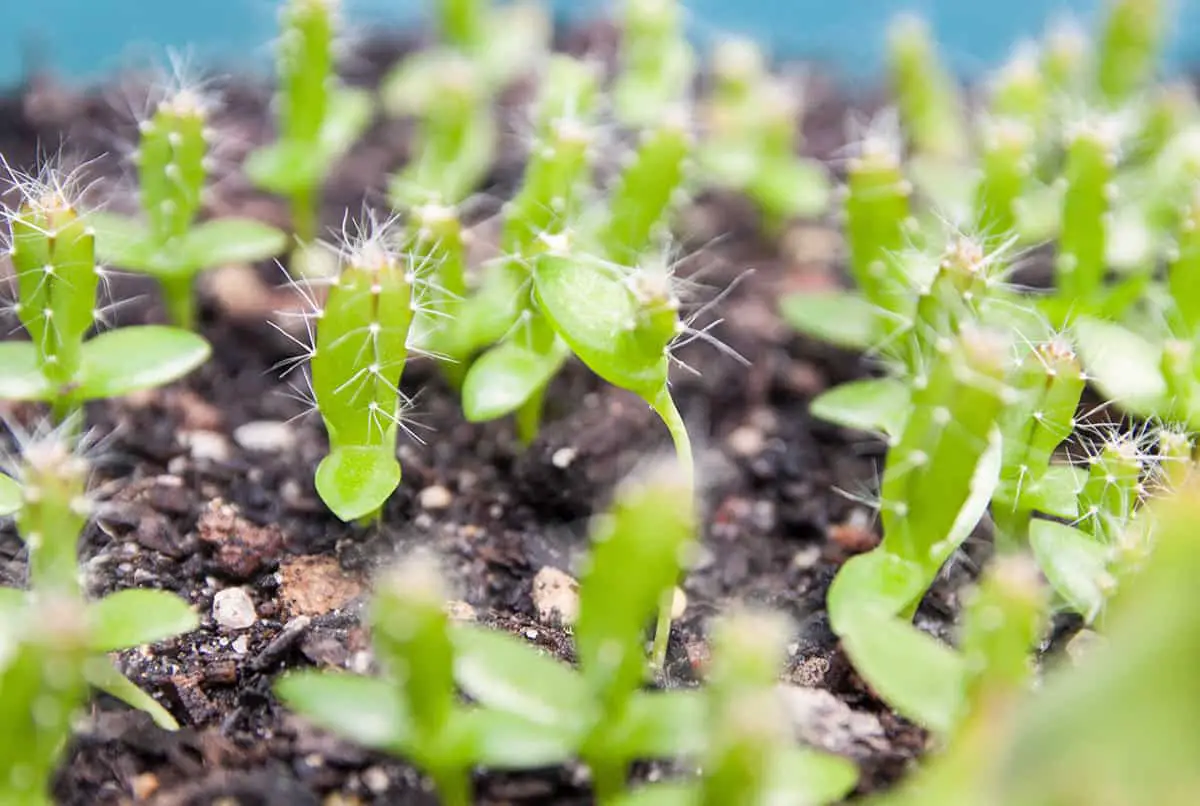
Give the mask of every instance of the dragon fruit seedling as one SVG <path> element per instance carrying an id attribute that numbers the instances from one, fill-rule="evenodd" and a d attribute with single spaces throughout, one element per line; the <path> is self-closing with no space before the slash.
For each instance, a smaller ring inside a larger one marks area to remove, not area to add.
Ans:
<path id="1" fill-rule="evenodd" d="M 1001 480 L 993 498 L 992 512 L 997 550 L 1010 553 L 1022 550 L 1029 544 L 1029 531 L 1034 512 L 1071 519 L 1078 515 L 1076 498 L 1080 482 L 1072 466 L 1051 464 L 1055 451 L 1075 430 L 1077 409 L 1086 381 L 1080 361 L 1062 336 L 1031 346 L 1020 359 L 1011 381 L 1018 397 L 1006 409 L 1000 421 L 1003 442 Z"/>
<path id="2" fill-rule="evenodd" d="M 913 318 L 913 284 L 897 256 L 909 243 L 909 231 L 914 227 L 910 205 L 913 189 L 903 172 L 899 138 L 892 115 L 882 115 L 871 122 L 848 162 L 844 212 L 849 268 L 857 292 L 838 291 L 789 295 L 783 302 L 781 312 L 792 326 L 806 334 L 848 349 L 866 350 L 893 338 Z"/>
<path id="3" fill-rule="evenodd" d="M 981 122 L 980 151 L 981 177 L 975 192 L 975 214 L 981 231 L 987 233 L 1009 233 L 1018 230 L 1017 212 L 1020 200 L 1028 188 L 1036 166 L 1036 131 L 1021 118 L 989 118 Z"/>
<path id="4" fill-rule="evenodd" d="M 1105 99 L 1112 104 L 1120 104 L 1144 87 L 1155 75 L 1166 21 L 1164 0 L 1109 0 L 1107 17 L 1100 37 L 1097 84 Z"/>
<path id="5" fill-rule="evenodd" d="M 86 700 L 85 670 L 89 661 L 87 618 L 81 603 L 74 597 L 49 595 L 44 601 L 8 608 L 0 601 L 0 719 L 6 728 L 0 734 L 0 801 L 13 806 L 53 806 L 51 791 L 54 776 L 65 755 L 72 733 L 73 723 Z"/>
<path id="6" fill-rule="evenodd" d="M 471 769 L 478 764 L 494 769 L 524 769 L 554 765 L 569 759 L 572 750 L 555 731 L 521 716 L 460 705 L 452 673 L 456 662 L 451 623 L 446 612 L 446 583 L 435 559 L 418 551 L 379 576 L 370 610 L 372 644 L 383 676 L 379 678 L 329 671 L 291 672 L 277 681 L 274 689 L 284 702 L 312 721 L 366 747 L 406 758 L 431 777 L 441 802 L 450 806 L 467 806 L 472 802 Z"/>
<path id="7" fill-rule="evenodd" d="M 0 378 L 0 399 L 49 402 L 56 420 L 80 425 L 84 401 L 115 397 L 177 380 L 208 359 L 210 347 L 202 338 L 186 330 L 159 326 L 124 327 L 86 339 L 101 315 L 96 305 L 102 275 L 95 258 L 95 236 L 88 217 L 80 212 L 78 178 L 47 165 L 39 175 L 22 175 L 9 170 L 22 197 L 18 209 L 4 213 L 8 226 L 7 248 L 15 270 L 17 296 L 13 308 L 31 340 L 0 342 L 0 365 L 6 369 Z"/>
<path id="8" fill-rule="evenodd" d="M 618 801 L 619 806 L 709 806 L 739 803 L 800 803 L 818 806 L 841 801 L 855 785 L 857 770 L 849 760 L 796 745 L 778 682 L 792 628 L 790 621 L 781 614 L 738 606 L 715 622 L 711 631 L 712 659 L 706 671 L 704 693 L 706 746 L 699 759 L 699 779 L 659 783 L 638 789 Z"/>
<path id="9" fill-rule="evenodd" d="M 696 689 L 641 690 L 647 679 L 646 631 L 664 597 L 669 600 L 694 543 L 696 525 L 691 482 L 675 462 L 658 463 L 619 486 L 611 510 L 593 520 L 591 554 L 580 580 L 579 608 L 573 631 L 578 670 L 572 669 L 516 636 L 474 625 L 461 624 L 455 637 L 455 677 L 465 693 L 486 708 L 518 715 L 530 715 L 531 696 L 536 697 L 538 723 L 555 730 L 589 769 L 597 804 L 612 806 L 623 796 L 629 765 L 635 760 L 687 756 L 704 750 L 704 699 Z M 651 657 L 661 670 L 661 655 Z"/>
<path id="10" fill-rule="evenodd" d="M 270 258 L 286 249 L 286 236 L 270 226 L 246 218 L 224 218 L 196 224 L 211 163 L 210 149 L 215 133 L 210 129 L 213 101 L 198 88 L 182 84 L 157 103 L 152 114 L 139 122 L 139 143 L 132 157 L 139 176 L 139 198 L 145 223 L 120 215 L 97 211 L 89 218 L 96 235 L 96 250 L 103 261 L 157 278 L 171 319 L 180 328 L 195 329 L 194 281 L 200 270 L 236 262 L 251 262 Z"/>
<path id="11" fill-rule="evenodd" d="M 420 311 L 413 321 L 410 342 L 414 347 L 436 358 L 445 376 L 456 387 L 461 385 L 468 352 L 460 342 L 456 321 L 467 293 L 465 266 L 466 262 L 466 236 L 456 208 L 429 201 L 410 210 L 403 238 L 403 249 L 413 264 L 427 269 L 421 272 L 425 292 Z"/>
<path id="12" fill-rule="evenodd" d="M 1019 120 L 1037 134 L 1045 128 L 1053 99 L 1041 63 L 1041 56 L 1038 46 L 1029 40 L 1018 43 L 1009 59 L 992 78 L 989 88 L 988 111 L 992 117 Z"/>
<path id="13" fill-rule="evenodd" d="M 998 421 L 1005 406 L 1011 404 L 1014 393 L 1005 381 L 1011 366 L 1012 345 L 1000 332 L 964 326 L 956 336 L 943 336 L 925 376 L 913 386 L 910 412 L 887 454 L 879 503 L 884 538 L 875 549 L 845 562 L 830 588 L 827 604 L 832 628 L 861 676 L 896 710 L 939 732 L 948 732 L 956 716 L 957 700 L 933 689 L 948 673 L 952 678 L 957 661 L 949 650 L 912 628 L 910 623 L 921 598 L 982 517 L 1000 479 L 1001 442 Z M 909 652 L 924 655 L 932 668 L 908 662 Z"/>
<path id="14" fill-rule="evenodd" d="M 1055 268 L 1055 293 L 1045 299 L 1044 310 L 1056 325 L 1063 326 L 1071 316 L 1102 312 L 1106 306 L 1107 290 L 1104 285 L 1112 205 L 1115 196 L 1114 173 L 1119 158 L 1120 136 L 1115 119 L 1097 118 L 1080 122 L 1067 129 L 1065 171 L 1062 180 L 1064 187 L 1060 230 Z"/>
<path id="15" fill-rule="evenodd" d="M 475 292 L 463 302 L 458 319 L 449 325 L 464 356 L 485 350 L 470 366 L 462 387 L 463 412 L 468 420 L 479 423 L 516 413 L 518 437 L 527 445 L 538 434 L 544 390 L 570 354 L 533 300 L 531 268 L 538 254 L 556 239 L 552 235 L 579 217 L 584 196 L 590 188 L 590 166 L 594 140 L 593 125 L 600 78 L 594 65 L 559 55 L 550 60 L 534 114 L 534 138 L 521 189 L 504 207 L 500 241 L 500 257 L 486 264 Z"/>
<path id="16" fill-rule="evenodd" d="M 630 128 L 637 129 L 648 127 L 660 120 L 663 109 L 676 106 L 689 97 L 696 68 L 695 52 L 683 32 L 684 7 L 676 0 L 623 0 L 618 73 L 612 88 L 614 110 L 619 121 Z"/>
<path id="17" fill-rule="evenodd" d="M 706 104 L 706 134 L 700 146 L 699 159 L 708 183 L 744 192 L 759 205 L 767 231 L 777 233 L 786 221 L 795 216 L 818 216 L 828 207 L 830 194 L 829 181 L 822 165 L 812 160 L 801 159 L 796 153 L 802 99 L 797 89 L 765 72 L 762 55 L 752 42 L 736 39 L 722 43 L 714 54 L 714 89 Z"/>
<path id="18" fill-rule="evenodd" d="M 334 74 L 335 37 L 339 26 L 339 0 L 286 0 L 280 10 L 281 32 L 277 46 L 278 96 L 276 100 L 279 133 L 277 141 L 250 154 L 244 168 L 252 181 L 265 190 L 290 199 L 293 233 L 300 245 L 292 260 L 303 263 L 304 247 L 318 236 L 318 196 L 322 184 L 335 163 L 361 135 L 370 122 L 373 112 L 371 99 L 365 91 L 342 86 Z"/>
<path id="19" fill-rule="evenodd" d="M 395 453 L 402 408 L 406 401 L 398 386 L 409 354 L 410 329 L 422 294 L 416 256 L 395 250 L 391 223 L 372 220 L 363 225 L 359 238 L 347 238 L 338 255 L 339 271 L 329 286 L 322 310 L 316 315 L 316 333 L 309 357 L 313 395 L 329 436 L 330 450 L 316 468 L 316 489 L 327 506 L 343 521 L 373 519 L 400 482 L 401 469 Z"/>
<path id="20" fill-rule="evenodd" d="M 963 107 L 955 81 L 940 62 L 932 36 L 925 21 L 918 16 L 906 14 L 894 19 L 888 31 L 888 50 L 892 82 L 904 128 L 916 152 L 940 160 L 959 161 L 967 156 L 968 140 L 962 114 Z"/>
<path id="21" fill-rule="evenodd" d="M 1080 22 L 1072 16 L 1059 16 L 1048 27 L 1042 43 L 1041 72 L 1045 77 L 1049 94 L 1054 98 L 1076 97 L 1087 88 L 1093 63 L 1092 42 Z"/>
<path id="22" fill-rule="evenodd" d="M 165 708 L 120 673 L 105 654 L 163 640 L 197 628 L 199 620 L 186 602 L 172 594 L 155 590 L 121 590 L 95 602 L 85 602 L 77 556 L 79 539 L 94 507 L 85 493 L 89 464 L 80 452 L 69 445 L 62 433 L 52 431 L 32 436 L 22 446 L 21 458 L 15 469 L 20 489 L 20 502 L 16 518 L 17 530 L 28 551 L 28 591 L 0 587 L 0 611 L 52 601 L 70 601 L 81 607 L 88 621 L 87 647 L 91 657 L 84 674 L 88 683 L 150 716 L 160 726 L 171 731 L 179 726 Z"/>
<path id="23" fill-rule="evenodd" d="M 457 205 L 474 192 L 491 167 L 497 150 L 498 134 L 492 108 L 492 100 L 477 66 L 467 58 L 454 54 L 447 54 L 426 88 L 427 95 L 419 105 L 416 143 L 413 160 L 392 179 L 389 194 L 392 206 L 402 212 L 425 203 Z"/>
<path id="24" fill-rule="evenodd" d="M 867 800 L 874 806 L 952 806 L 961 802 L 967 787 L 978 793 L 997 778 L 996 770 L 1022 705 L 1028 700 L 1033 681 L 1033 652 L 1046 627 L 1047 597 L 1036 568 L 1025 556 L 998 557 L 984 572 L 980 582 L 967 593 L 957 653 L 931 640 L 913 645 L 936 649 L 923 660 L 941 657 L 957 661 L 942 665 L 919 664 L 920 655 L 909 656 L 904 662 L 917 667 L 917 674 L 938 675 L 927 684 L 935 697 L 933 686 L 940 685 L 956 703 L 953 731 L 936 755 L 888 794 Z"/>

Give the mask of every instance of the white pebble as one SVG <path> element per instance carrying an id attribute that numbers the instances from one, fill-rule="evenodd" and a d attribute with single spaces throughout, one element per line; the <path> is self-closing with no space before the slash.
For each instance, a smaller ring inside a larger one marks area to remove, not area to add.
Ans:
<path id="1" fill-rule="evenodd" d="M 233 630 L 245 629 L 253 625 L 257 618 L 254 603 L 245 589 L 240 587 L 223 589 L 214 596 L 212 610 L 214 620 L 222 627 Z"/>
<path id="2" fill-rule="evenodd" d="M 295 436 L 291 427 L 286 422 L 270 421 L 253 421 L 238 427 L 232 434 L 238 445 L 247 450 L 268 453 L 281 453 L 290 450 L 295 442 Z"/>
<path id="3" fill-rule="evenodd" d="M 224 435 L 216 432 L 204 430 L 182 431 L 179 436 L 181 444 L 187 448 L 192 458 L 198 461 L 208 461 L 218 463 L 227 461 L 230 453 L 229 444 Z"/>
<path id="4" fill-rule="evenodd" d="M 424 488 L 419 494 L 419 503 L 422 508 L 429 510 L 443 510 L 449 507 L 453 501 L 453 497 L 450 491 L 445 487 L 441 485 L 435 485 Z"/>
<path id="5" fill-rule="evenodd" d="M 565 469 L 570 466 L 577 456 L 577 450 L 572 447 L 564 447 L 555 451 L 551 458 L 551 462 L 553 466 L 559 469 Z"/>

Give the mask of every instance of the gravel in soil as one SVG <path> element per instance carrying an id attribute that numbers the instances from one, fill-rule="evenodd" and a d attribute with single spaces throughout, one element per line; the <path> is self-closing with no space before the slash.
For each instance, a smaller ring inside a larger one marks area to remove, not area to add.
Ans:
<path id="1" fill-rule="evenodd" d="M 173 387 L 93 405 L 96 517 L 80 548 L 90 591 L 96 595 L 131 586 L 164 588 L 181 594 L 204 616 L 201 629 L 176 640 L 120 654 L 121 668 L 168 707 L 185 727 L 173 735 L 106 698 L 97 697 L 56 783 L 57 800 L 65 806 L 124 804 L 280 806 L 435 803 L 412 768 L 337 740 L 285 711 L 270 693 L 271 681 L 284 670 L 312 665 L 369 671 L 372 657 L 359 617 L 373 569 L 413 544 L 431 546 L 446 558 L 456 589 L 455 616 L 493 622 L 570 660 L 570 641 L 557 609 L 535 599 L 534 581 L 545 566 L 571 574 L 586 546 L 587 517 L 604 506 L 616 481 L 648 457 L 669 450 L 668 435 L 644 404 L 572 363 L 551 386 L 543 432 L 528 450 L 518 448 L 510 422 L 469 425 L 431 362 L 413 362 L 403 384 L 417 402 L 401 452 L 404 480 L 375 529 L 344 525 L 324 511 L 311 479 L 326 444 L 321 425 L 278 367 L 298 353 L 288 334 L 300 302 L 275 266 L 229 266 L 203 278 L 200 329 L 215 347 L 211 362 Z M 698 342 L 678 354 L 696 373 L 676 371 L 673 388 L 698 447 L 705 506 L 703 552 L 683 585 L 687 605 L 672 636 L 667 684 L 694 686 L 706 658 L 706 621 L 733 599 L 765 603 L 789 611 L 800 627 L 784 674 L 801 738 L 856 758 L 864 772 L 859 794 L 893 783 L 924 748 L 925 735 L 883 707 L 851 672 L 828 627 L 823 596 L 840 562 L 877 540 L 869 508 L 836 490 L 867 493 L 881 464 L 883 445 L 809 419 L 806 402 L 826 387 L 864 374 L 859 359 L 796 337 L 779 319 L 774 305 L 785 291 L 837 283 L 839 238 L 825 222 L 795 225 L 774 244 L 761 239 L 754 213 L 742 200 L 718 194 L 698 198 L 684 215 L 683 272 L 701 283 L 700 303 L 741 278 L 712 314 L 725 320 L 714 333 L 748 364 Z M 132 120 L 112 98 L 130 96 L 120 85 L 80 95 L 40 80 L 0 101 L 0 152 L 17 168 L 32 168 L 38 149 L 61 141 L 92 162 L 98 196 L 117 207 L 132 207 L 127 173 L 116 160 L 133 135 Z M 409 127 L 380 121 L 337 169 L 325 194 L 324 221 L 336 227 L 344 211 L 382 200 L 384 179 L 406 156 Z M 588 803 L 586 773 L 573 767 L 515 775 L 479 774 L 479 803 Z M 267 89 L 263 85 L 228 85 L 217 122 L 226 166 L 270 135 Z M 847 106 L 831 87 L 810 86 L 805 151 L 829 159 L 841 144 Z M 208 211 L 251 215 L 285 226 L 287 209 L 226 168 L 218 177 Z M 163 321 L 152 283 L 118 275 L 110 317 L 118 324 Z M 482 219 L 519 178 L 520 148 L 515 135 L 498 162 L 477 212 Z M 352 78 L 370 86 L 402 51 L 394 42 L 378 42 L 362 48 Z M 927 598 L 919 622 L 944 636 L 952 623 L 955 585 L 948 581 Z M 18 584 L 23 575 L 22 549 L 11 524 L 0 525 L 0 584 Z M 12 404 L 1 412 L 12 422 L 34 424 L 34 409 Z M 568 38 L 572 47 L 601 47 L 607 33 Z M 651 780 L 670 771 L 642 764 L 635 774 Z M 501 112 L 515 131 L 521 113 L 506 105 Z"/>

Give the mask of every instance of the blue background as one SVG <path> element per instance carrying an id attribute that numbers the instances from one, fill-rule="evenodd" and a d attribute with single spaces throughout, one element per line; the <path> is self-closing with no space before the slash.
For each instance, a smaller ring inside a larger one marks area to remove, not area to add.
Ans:
<path id="1" fill-rule="evenodd" d="M 28 56 L 74 80 L 90 80 L 120 66 L 137 66 L 161 60 L 165 47 L 188 50 L 198 62 L 215 61 L 228 68 L 269 65 L 269 41 L 274 32 L 275 0 L 0 0 L 0 86 L 19 80 Z M 756 36 L 782 55 L 809 57 L 832 64 L 849 78 L 862 78 L 878 68 L 885 24 L 899 10 L 916 10 L 930 18 L 950 64 L 965 77 L 999 61 L 1020 37 L 1037 35 L 1054 15 L 1072 11 L 1090 25 L 1100 5 L 1099 0 L 688 0 L 690 33 L 702 44 L 721 31 L 737 31 Z M 1172 26 L 1167 63 L 1172 69 L 1200 62 L 1200 0 L 1175 0 L 1176 23 Z M 352 26 L 413 22 L 423 6 L 421 0 L 343 0 Z M 555 9 L 576 17 L 596 16 L 613 7 L 607 0 L 556 0 Z"/>

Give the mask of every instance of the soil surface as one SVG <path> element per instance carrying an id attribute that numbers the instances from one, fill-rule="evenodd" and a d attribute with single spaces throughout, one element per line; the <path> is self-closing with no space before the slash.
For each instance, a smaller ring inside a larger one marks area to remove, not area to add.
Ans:
<path id="1" fill-rule="evenodd" d="M 168 734 L 118 703 L 97 697 L 56 783 L 57 800 L 65 806 L 124 804 L 280 806 L 435 803 L 426 786 L 409 766 L 339 741 L 284 710 L 270 692 L 280 672 L 311 665 L 368 670 L 371 657 L 359 615 L 372 571 L 413 544 L 431 546 L 447 559 L 464 616 L 509 628 L 569 660 L 570 635 L 535 602 L 533 579 L 546 566 L 571 573 L 586 545 L 587 518 L 605 506 L 615 482 L 649 456 L 669 450 L 668 435 L 644 404 L 573 363 L 552 384 L 543 433 L 526 451 L 516 443 L 511 422 L 469 425 L 431 361 L 411 362 L 402 384 L 416 402 L 401 450 L 404 479 L 377 529 L 343 525 L 323 508 L 311 478 L 327 444 L 319 419 L 297 393 L 299 372 L 282 378 L 284 363 L 295 356 L 299 299 L 274 264 L 225 267 L 203 278 L 200 328 L 215 350 L 207 365 L 171 388 L 91 406 L 96 516 L 80 548 L 93 595 L 133 586 L 175 590 L 203 615 L 203 627 L 182 638 L 120 655 L 121 668 L 172 711 L 184 728 Z M 775 313 L 781 293 L 838 283 L 840 242 L 831 222 L 797 223 L 775 241 L 762 237 L 754 210 L 739 198 L 716 194 L 696 199 L 681 218 L 682 273 L 696 279 L 697 307 L 740 278 L 732 292 L 696 323 L 725 319 L 713 332 L 747 364 L 698 341 L 678 354 L 696 373 L 676 369 L 672 386 L 698 448 L 706 511 L 702 556 L 685 580 L 687 607 L 672 636 L 668 685 L 695 686 L 707 652 L 705 637 L 709 617 L 735 599 L 766 603 L 791 613 L 799 627 L 783 679 L 796 694 L 797 735 L 855 759 L 863 770 L 858 795 L 891 785 L 922 752 L 927 737 L 877 701 L 849 669 L 823 613 L 825 591 L 841 561 L 876 541 L 868 499 L 883 457 L 882 443 L 811 420 L 806 405 L 816 392 L 867 372 L 859 358 L 796 337 Z M 128 101 L 140 91 L 136 80 L 77 95 L 41 79 L 0 101 L 0 151 L 14 168 L 33 169 L 38 148 L 92 158 L 93 196 L 114 207 L 132 209 L 131 181 L 121 161 L 135 134 Z M 208 213 L 249 215 L 286 226 L 286 207 L 256 191 L 233 169 L 247 150 L 271 137 L 268 86 L 222 84 L 225 102 L 215 123 L 223 146 Z M 324 222 L 336 228 L 345 211 L 382 201 L 386 176 L 405 160 L 411 127 L 381 120 L 336 170 L 325 193 Z M 566 768 L 515 775 L 479 774 L 478 798 L 484 804 L 590 803 L 585 770 Z M 832 87 L 815 80 L 809 83 L 804 150 L 836 166 L 848 106 Z M 511 137 L 471 215 L 486 234 L 488 217 L 520 177 L 520 88 L 499 109 Z M 114 274 L 109 318 L 116 324 L 164 321 L 153 283 Z M 957 608 L 954 592 L 973 564 L 961 561 L 927 599 L 918 622 L 946 636 Z M 357 48 L 349 79 L 371 86 L 404 50 L 389 40 Z M 230 630 L 213 617 L 214 595 L 238 587 L 255 609 L 253 626 Z M 20 584 L 24 571 L 21 545 L 11 523 L 0 525 L 0 584 Z M 601 28 L 566 38 L 569 47 L 604 52 L 612 34 Z M 32 427 L 39 413 L 30 406 L 7 406 L 5 418 Z M 666 771 L 648 764 L 635 771 L 643 779 Z"/>

